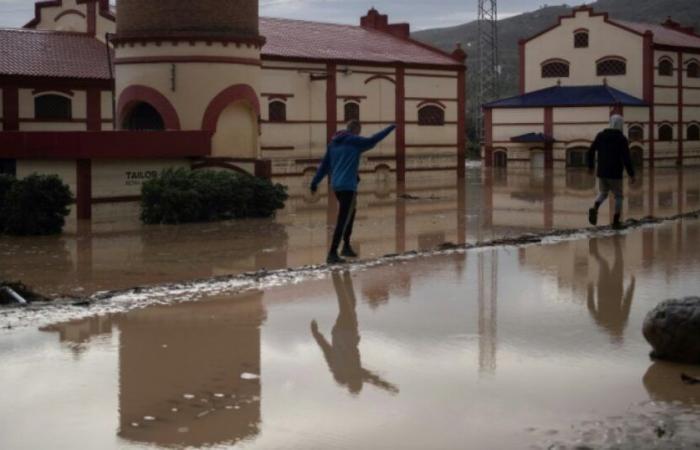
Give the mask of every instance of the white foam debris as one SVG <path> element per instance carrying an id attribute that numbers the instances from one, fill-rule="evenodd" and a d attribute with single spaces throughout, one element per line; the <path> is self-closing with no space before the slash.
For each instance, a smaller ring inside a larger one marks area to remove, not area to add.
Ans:
<path id="1" fill-rule="evenodd" d="M 224 398 L 225 396 L 225 394 L 221 393 L 216 393 L 215 392 L 214 397 L 219 398 Z"/>
<path id="2" fill-rule="evenodd" d="M 190 400 L 195 398 L 195 395 L 191 394 L 186 394 L 188 393 L 184 394 L 183 393 L 183 398 Z"/>
<path id="3" fill-rule="evenodd" d="M 175 413 L 179 411 L 178 408 L 173 407 L 172 409 L 171 407 L 171 411 Z"/>
<path id="4" fill-rule="evenodd" d="M 146 421 L 154 421 L 157 419 L 153 416 L 147 416 L 149 415 L 145 416 L 142 418 Z"/>
<path id="5" fill-rule="evenodd" d="M 137 428 L 139 427 L 139 423 L 137 422 L 132 422 L 131 425 L 132 427 Z"/>
<path id="6" fill-rule="evenodd" d="M 177 429 L 178 433 L 187 433 L 189 432 L 189 428 L 187 427 L 180 427 Z"/>
<path id="7" fill-rule="evenodd" d="M 248 373 L 247 372 L 240 375 L 241 379 L 246 380 L 256 380 L 260 378 L 260 376 L 256 374 Z"/>

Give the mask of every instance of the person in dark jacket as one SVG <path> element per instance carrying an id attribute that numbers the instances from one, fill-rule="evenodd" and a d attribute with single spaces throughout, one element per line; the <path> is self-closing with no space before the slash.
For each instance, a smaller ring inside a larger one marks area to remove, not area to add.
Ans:
<path id="1" fill-rule="evenodd" d="M 615 197 L 615 212 L 612 226 L 617 229 L 622 228 L 621 217 L 624 198 L 623 191 L 623 171 L 626 170 L 633 184 L 635 180 L 635 171 L 631 159 L 628 140 L 623 133 L 624 125 L 624 118 L 618 114 L 610 117 L 610 127 L 599 133 L 592 144 L 587 155 L 589 169 L 592 173 L 595 169 L 597 156 L 597 176 L 599 180 L 599 187 L 600 193 L 595 201 L 594 207 L 589 210 L 589 222 L 593 225 L 597 225 L 599 208 L 612 192 Z"/>
<path id="2" fill-rule="evenodd" d="M 339 203 L 339 213 L 331 247 L 328 254 L 327 263 L 334 264 L 346 262 L 337 254 L 341 239 L 345 242 L 341 255 L 348 257 L 357 257 L 356 253 L 352 248 L 350 243 L 355 217 L 355 207 L 359 177 L 359 170 L 360 158 L 363 153 L 372 149 L 395 129 L 395 125 L 390 126 L 378 133 L 368 138 L 359 136 L 363 127 L 359 121 L 353 120 L 347 124 L 347 129 L 339 132 L 335 135 L 329 144 L 325 155 L 311 184 L 311 189 L 313 193 L 317 192 L 319 183 L 328 175 L 331 180 L 331 187 Z"/>

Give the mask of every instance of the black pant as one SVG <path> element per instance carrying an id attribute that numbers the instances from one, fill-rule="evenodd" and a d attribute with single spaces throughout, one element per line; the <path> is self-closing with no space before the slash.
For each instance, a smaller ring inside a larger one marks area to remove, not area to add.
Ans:
<path id="1" fill-rule="evenodd" d="M 339 204 L 339 208 L 338 217 L 332 243 L 330 250 L 330 253 L 337 252 L 341 239 L 344 240 L 345 245 L 349 245 L 355 218 L 356 192 L 352 191 L 336 191 L 335 194 Z"/>

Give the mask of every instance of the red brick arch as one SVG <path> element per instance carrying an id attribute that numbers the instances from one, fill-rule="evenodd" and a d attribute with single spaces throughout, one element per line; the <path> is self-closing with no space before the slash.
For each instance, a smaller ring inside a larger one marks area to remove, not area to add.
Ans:
<path id="1" fill-rule="evenodd" d="M 219 117 L 226 107 L 236 101 L 245 100 L 255 112 L 259 118 L 261 108 L 257 93 L 252 87 L 246 84 L 238 84 L 229 87 L 220 92 L 209 104 L 204 114 L 202 125 L 202 130 L 216 131 Z"/>
<path id="2" fill-rule="evenodd" d="M 126 88 L 120 95 L 117 109 L 118 123 L 120 127 L 125 117 L 135 105 L 142 102 L 147 103 L 157 110 L 161 117 L 165 125 L 166 130 L 181 130 L 180 121 L 177 112 L 168 99 L 155 89 L 146 86 L 138 85 L 134 85 Z"/>

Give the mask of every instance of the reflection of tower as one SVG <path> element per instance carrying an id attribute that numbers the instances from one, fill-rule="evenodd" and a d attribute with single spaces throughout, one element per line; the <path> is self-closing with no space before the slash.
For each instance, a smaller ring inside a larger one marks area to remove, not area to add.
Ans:
<path id="1" fill-rule="evenodd" d="M 479 318 L 478 322 L 479 342 L 479 369 L 481 373 L 494 374 L 496 369 L 497 349 L 497 301 L 498 293 L 497 289 L 498 281 L 498 251 L 493 249 L 490 253 L 490 259 L 491 263 L 487 273 L 486 261 L 487 257 L 485 252 L 479 253 L 478 260 L 478 298 Z M 488 275 L 489 286 L 486 286 L 486 281 Z"/>
<path id="2" fill-rule="evenodd" d="M 260 326 L 265 317 L 261 292 L 228 299 L 144 309 L 127 314 L 119 320 L 120 336 L 120 436 L 133 441 L 152 443 L 162 446 L 205 446 L 248 439 L 257 435 L 261 419 L 260 406 L 261 380 L 243 374 L 260 375 Z M 148 416 L 154 417 L 153 421 L 143 421 Z"/>
<path id="3" fill-rule="evenodd" d="M 497 0 L 478 0 L 478 15 L 477 19 L 478 27 L 478 83 L 474 109 L 478 119 L 477 130 L 480 139 L 483 139 L 483 113 L 481 109 L 481 105 L 497 98 L 498 94 L 498 25 Z"/>
<path id="4" fill-rule="evenodd" d="M 258 0 L 120 0 L 118 4 L 117 33 L 113 41 L 115 45 L 115 88 L 118 101 L 118 127 L 123 129 L 158 130 L 164 129 L 187 130 L 209 130 L 213 132 L 212 156 L 258 158 L 259 81 L 261 77 L 260 50 L 265 40 L 258 35 Z"/>

